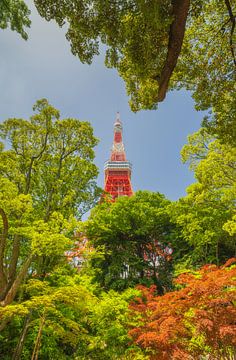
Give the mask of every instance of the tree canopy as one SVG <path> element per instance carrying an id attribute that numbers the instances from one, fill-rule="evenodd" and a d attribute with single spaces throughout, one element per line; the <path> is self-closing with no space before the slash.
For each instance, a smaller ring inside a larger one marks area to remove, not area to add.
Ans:
<path id="1" fill-rule="evenodd" d="M 32 278 L 21 287 L 21 301 L 17 303 L 0 308 L 0 320 L 10 323 L 1 333 L 0 340 L 0 356 L 5 359 L 44 359 L 74 359 L 78 358 L 107 360 L 115 358 L 125 357 L 125 352 L 129 353 L 129 343 L 130 339 L 127 328 L 129 309 L 129 301 L 140 294 L 138 290 L 130 289 L 121 294 L 111 291 L 107 293 L 96 290 L 96 286 L 91 285 L 89 281 L 69 267 L 64 265 L 59 267 L 43 280 Z M 135 346 L 131 350 L 135 352 Z"/>
<path id="2" fill-rule="evenodd" d="M 68 28 L 66 36 L 71 45 L 72 53 L 79 56 L 82 62 L 91 63 L 94 56 L 99 54 L 99 47 L 101 43 L 106 44 L 106 66 L 115 67 L 125 82 L 132 110 L 149 109 L 156 108 L 157 104 L 164 99 L 168 89 L 178 89 L 182 88 L 191 90 L 198 110 L 210 110 L 204 122 L 212 132 L 225 141 L 235 143 L 235 109 L 236 105 L 235 90 L 235 74 L 236 66 L 235 43 L 235 22 L 236 6 L 235 2 L 228 0 L 213 0 L 201 1 L 177 0 L 148 1 L 141 0 L 123 1 L 76 1 L 34 0 L 40 15 L 49 20 L 53 19 L 61 26 L 68 23 Z"/>
<path id="3" fill-rule="evenodd" d="M 96 184 L 98 170 L 94 163 L 94 148 L 98 142 L 89 123 L 72 118 L 61 119 L 59 111 L 43 99 L 36 102 L 33 115 L 29 119 L 11 118 L 0 125 L 0 357 L 6 360 L 70 359 L 109 360 L 195 359 L 230 360 L 235 358 L 236 350 L 235 334 L 236 220 L 235 208 L 236 190 L 236 83 L 235 79 L 236 59 L 235 43 L 236 3 L 231 0 L 114 0 L 34 0 L 40 15 L 49 20 L 55 20 L 59 26 L 67 25 L 66 36 L 71 45 L 72 53 L 78 56 L 82 62 L 91 63 L 102 44 L 106 46 L 106 65 L 117 69 L 126 84 L 132 110 L 153 109 L 164 99 L 168 90 L 186 89 L 191 91 L 198 110 L 207 111 L 202 128 L 190 136 L 181 153 L 183 162 L 188 162 L 195 175 L 196 181 L 186 189 L 187 195 L 176 201 L 168 201 L 163 194 L 139 190 L 131 197 L 121 197 L 114 202 L 103 194 Z M 27 40 L 26 28 L 30 26 L 28 6 L 21 0 L 3 0 L 0 4 L 0 29 L 9 27 Z M 93 206 L 91 213 L 86 222 L 80 219 Z M 81 259 L 79 267 L 75 257 L 80 253 Z M 85 248 L 80 251 L 80 239 Z"/>
<path id="4" fill-rule="evenodd" d="M 151 359 L 169 360 L 170 359 L 181 359 L 192 360 L 205 358 L 214 360 L 227 359 L 233 359 L 235 352 L 235 309 L 234 303 L 236 299 L 235 286 L 235 280 L 236 270 L 235 263 L 236 259 L 231 259 L 223 266 L 219 268 L 214 265 L 202 267 L 198 272 L 192 273 L 186 273 L 179 276 L 176 281 L 180 288 L 161 297 L 155 296 L 154 288 L 147 289 L 141 286 L 142 296 L 136 299 L 131 306 L 135 315 L 136 313 L 137 326 L 132 328 L 130 332 L 137 345 L 144 349 Z"/>
<path id="5" fill-rule="evenodd" d="M 89 123 L 83 122 L 72 118 L 60 119 L 60 113 L 48 103 L 46 99 L 42 99 L 37 102 L 34 107 L 35 114 L 28 120 L 14 118 L 7 120 L 0 125 L 0 131 L 1 137 L 12 148 L 1 151 L 0 155 L 1 157 L 0 174 L 8 179 L 16 185 L 20 193 L 31 195 L 38 212 L 43 218 L 48 219 L 53 211 L 59 211 L 63 214 L 72 215 L 79 217 L 92 206 L 97 189 L 94 180 L 99 172 L 96 167 L 92 162 L 94 155 L 93 147 L 97 144 L 97 140 L 93 135 L 93 131 Z"/>
<path id="6" fill-rule="evenodd" d="M 180 199 L 169 207 L 172 220 L 176 222 L 182 229 L 182 234 L 189 244 L 194 249 L 190 255 L 192 261 L 196 263 L 217 262 L 223 262 L 235 254 L 236 246 L 236 241 L 234 229 L 235 214 L 236 182 L 236 155 L 235 148 L 227 144 L 222 144 L 207 133 L 206 129 L 202 128 L 200 130 L 189 137 L 188 142 L 182 149 L 182 158 L 184 162 L 189 162 L 191 169 L 195 171 L 196 183 L 191 184 L 187 189 L 187 196 Z"/>
<path id="7" fill-rule="evenodd" d="M 5 29 L 9 27 L 12 28 L 10 29 L 19 33 L 23 39 L 27 40 L 28 39 L 28 35 L 26 31 L 26 28 L 30 27 L 31 22 L 29 18 L 30 12 L 27 5 L 26 5 L 25 1 L 21 0 L 2 0 L 0 3 L 0 27 L 1 29 Z"/>
<path id="8" fill-rule="evenodd" d="M 94 248 L 101 252 L 101 256 L 95 256 L 91 258 L 91 265 L 93 269 L 98 269 L 95 278 L 106 288 L 112 288 L 119 290 L 129 287 L 141 282 L 148 284 L 154 283 L 158 286 L 158 290 L 161 292 L 171 287 L 171 267 L 172 251 L 177 259 L 184 251 L 184 246 L 181 250 L 180 245 L 182 246 L 178 232 L 174 224 L 170 220 L 167 209 L 170 203 L 162 194 L 145 191 L 139 191 L 130 198 L 126 197 L 118 198 L 115 203 L 108 201 L 104 201 L 92 210 L 90 217 L 83 226 L 83 230 Z"/>
<path id="9" fill-rule="evenodd" d="M 143 109 L 153 109 L 157 107 L 159 101 L 163 101 L 168 90 L 179 89 L 186 89 L 191 91 L 198 110 L 208 110 L 203 123 L 213 134 L 218 136 L 222 141 L 235 144 L 236 134 L 235 130 L 236 96 L 235 80 L 236 68 L 235 32 L 236 26 L 236 3 L 231 0 L 164 0 L 158 1 L 132 0 L 108 1 L 98 0 L 90 1 L 70 0 L 66 1 L 48 0 L 33 0 L 40 15 L 49 21 L 53 19 L 61 26 L 67 24 L 66 38 L 70 42 L 72 53 L 80 58 L 81 62 L 91 63 L 94 56 L 99 54 L 101 43 L 106 45 L 106 57 L 105 62 L 107 66 L 116 68 L 125 82 L 130 101 L 131 110 L 136 111 Z M 1 10 L 0 27 L 5 28 L 10 25 L 12 29 L 18 31 L 23 38 L 28 38 L 24 28 L 30 25 L 28 7 L 22 0 L 4 0 L 1 4 Z"/>
<path id="10" fill-rule="evenodd" d="M 0 244 L 0 300 L 3 306 L 12 302 L 21 283 L 27 274 L 31 264 L 31 273 L 35 271 L 41 275 L 51 270 L 63 255 L 64 251 L 72 244 L 71 237 L 76 226 L 77 219 L 94 204 L 99 193 L 98 189 L 94 181 L 97 175 L 97 169 L 93 162 L 94 155 L 93 148 L 97 143 L 97 139 L 93 135 L 92 129 L 88 123 L 73 119 L 59 119 L 59 112 L 44 99 L 37 102 L 34 108 L 36 112 L 29 120 L 19 119 L 7 119 L 0 126 L 0 135 L 7 145 L 5 150 L 2 141 L 0 155 L 0 227 L 1 231 Z"/>

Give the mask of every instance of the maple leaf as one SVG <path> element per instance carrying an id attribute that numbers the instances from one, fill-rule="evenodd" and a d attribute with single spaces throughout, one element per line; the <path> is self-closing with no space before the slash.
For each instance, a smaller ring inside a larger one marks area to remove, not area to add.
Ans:
<path id="1" fill-rule="evenodd" d="M 187 273 L 180 275 L 176 282 L 184 286 L 178 290 L 167 293 L 162 296 L 156 296 L 154 287 L 149 289 L 142 286 L 138 286 L 142 294 L 139 302 L 133 303 L 130 308 L 134 315 L 139 313 L 143 322 L 140 326 L 135 329 L 131 329 L 129 333 L 136 344 L 147 351 L 151 354 L 150 359 L 161 359 L 165 360 L 174 359 L 199 359 L 205 357 L 207 353 L 210 359 L 222 359 L 222 353 L 229 354 L 235 354 L 236 336 L 236 311 L 235 307 L 236 299 L 236 267 L 231 265 L 235 264 L 235 259 L 230 259 L 226 264 L 220 267 L 213 265 L 207 265 L 201 268 L 198 272 L 199 276 Z M 194 347 L 190 345 L 194 343 Z"/>

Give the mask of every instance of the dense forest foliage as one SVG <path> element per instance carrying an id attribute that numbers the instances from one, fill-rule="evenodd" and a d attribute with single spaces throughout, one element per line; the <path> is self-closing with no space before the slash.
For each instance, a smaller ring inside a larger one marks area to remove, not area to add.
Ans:
<path id="1" fill-rule="evenodd" d="M 34 105 L 34 113 L 29 120 L 19 119 L 8 119 L 0 125 L 2 143 L 0 157 L 1 208 L 0 269 L 1 274 L 0 341 L 0 354 L 3 359 L 159 359 L 200 358 L 208 354 L 212 359 L 231 358 L 235 353 L 235 282 L 236 270 L 234 259 L 223 264 L 235 255 L 235 239 L 236 235 L 235 206 L 236 151 L 230 144 L 224 145 L 207 133 L 205 128 L 190 136 L 182 151 L 183 161 L 188 161 L 196 176 L 196 182 L 187 189 L 187 195 L 175 202 L 168 201 L 163 194 L 146 191 L 138 191 L 131 197 L 122 197 L 113 202 L 108 195 L 101 198 L 101 190 L 96 185 L 97 168 L 93 163 L 94 153 L 93 149 L 97 142 L 90 125 L 77 119 L 60 119 L 59 111 L 54 108 L 43 98 Z M 87 221 L 81 221 L 82 213 L 94 206 Z"/>
<path id="2" fill-rule="evenodd" d="M 235 210 L 236 188 L 236 99 L 235 78 L 236 60 L 235 45 L 236 3 L 231 0 L 159 0 L 79 1 L 35 0 L 38 12 L 49 21 L 53 19 L 61 26 L 67 24 L 67 37 L 73 52 L 83 62 L 91 63 L 93 56 L 99 53 L 99 46 L 102 42 L 107 48 L 106 65 L 116 68 L 125 81 L 133 111 L 156 108 L 159 102 L 164 100 L 167 90 L 184 88 L 191 91 L 198 110 L 208 111 L 200 129 L 190 136 L 181 153 L 183 162 L 187 162 L 194 173 L 196 181 L 186 189 L 186 196 L 176 201 L 170 201 L 162 194 L 139 190 L 131 197 L 120 197 L 115 202 L 96 185 L 98 170 L 94 163 L 94 148 L 98 142 L 89 123 L 72 118 L 60 119 L 60 113 L 45 98 L 37 101 L 30 119 L 11 118 L 0 123 L 0 358 L 6 360 L 116 359 L 139 360 L 155 359 L 218 360 L 234 360 L 236 355 L 236 214 Z M 30 26 L 28 7 L 23 0 L 5 0 L 0 3 L 0 28 L 4 29 L 9 26 L 27 40 L 26 28 Z M 82 221 L 82 216 L 91 209 L 87 221 Z"/>

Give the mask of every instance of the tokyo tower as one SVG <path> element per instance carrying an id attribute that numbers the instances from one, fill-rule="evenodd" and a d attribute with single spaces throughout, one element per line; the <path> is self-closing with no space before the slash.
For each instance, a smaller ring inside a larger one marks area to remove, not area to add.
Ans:
<path id="1" fill-rule="evenodd" d="M 111 195 L 113 200 L 120 196 L 132 196 L 133 192 L 131 182 L 131 178 L 132 166 L 130 162 L 126 158 L 125 150 L 122 137 L 122 131 L 123 129 L 119 113 L 117 113 L 116 119 L 114 125 L 114 137 L 112 149 L 110 159 L 106 161 L 104 166 L 105 182 L 104 190 Z"/>

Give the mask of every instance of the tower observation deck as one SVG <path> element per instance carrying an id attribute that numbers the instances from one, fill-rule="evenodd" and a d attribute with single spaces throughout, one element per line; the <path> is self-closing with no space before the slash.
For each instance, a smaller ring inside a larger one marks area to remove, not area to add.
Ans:
<path id="1" fill-rule="evenodd" d="M 131 182 L 132 165 L 126 158 L 125 150 L 122 137 L 122 131 L 123 129 L 119 113 L 117 113 L 116 119 L 114 125 L 114 137 L 113 142 L 110 159 L 106 161 L 104 166 L 105 182 L 104 191 L 111 194 L 113 200 L 120 196 L 132 196 L 133 192 Z"/>

